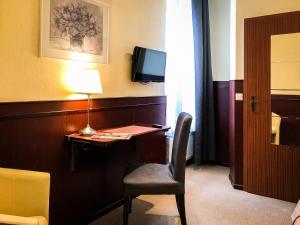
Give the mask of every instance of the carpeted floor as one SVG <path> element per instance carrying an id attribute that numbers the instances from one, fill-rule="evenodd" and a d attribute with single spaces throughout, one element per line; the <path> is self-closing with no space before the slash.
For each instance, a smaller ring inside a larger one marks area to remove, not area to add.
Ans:
<path id="1" fill-rule="evenodd" d="M 186 169 L 186 204 L 187 224 L 190 225 L 291 225 L 291 216 L 296 204 L 250 194 L 246 192 L 235 190 L 231 187 L 228 177 L 229 169 L 224 167 L 212 166 L 197 168 L 191 166 Z M 175 199 L 173 196 L 141 196 L 133 201 L 133 212 L 130 214 L 129 225 L 180 225 Z M 89 225 L 122 225 L 122 206 L 114 211 L 92 223 Z"/>

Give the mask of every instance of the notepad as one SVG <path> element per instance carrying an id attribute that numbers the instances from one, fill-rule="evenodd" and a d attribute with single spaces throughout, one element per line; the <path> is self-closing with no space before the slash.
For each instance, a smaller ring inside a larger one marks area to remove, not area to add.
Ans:
<path id="1" fill-rule="evenodd" d="M 128 133 L 117 133 L 103 132 L 99 133 L 101 132 L 98 133 L 90 137 L 93 139 L 112 139 L 129 140 L 132 136 L 132 135 Z"/>

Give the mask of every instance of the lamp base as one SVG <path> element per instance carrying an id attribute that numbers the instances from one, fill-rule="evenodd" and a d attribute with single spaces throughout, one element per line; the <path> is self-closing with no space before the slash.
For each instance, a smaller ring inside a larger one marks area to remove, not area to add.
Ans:
<path id="1" fill-rule="evenodd" d="M 88 123 L 87 127 L 79 131 L 79 135 L 80 134 L 88 136 L 93 135 L 97 133 L 96 130 L 95 130 L 89 126 L 89 125 Z"/>

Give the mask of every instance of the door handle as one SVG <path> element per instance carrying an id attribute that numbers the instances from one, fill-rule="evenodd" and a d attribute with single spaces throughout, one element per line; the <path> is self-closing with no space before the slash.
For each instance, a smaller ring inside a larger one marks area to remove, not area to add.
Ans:
<path id="1" fill-rule="evenodd" d="M 255 100 L 255 96 L 251 96 L 251 100 L 250 101 L 252 112 L 255 112 L 256 110 L 256 103 L 259 101 Z"/>

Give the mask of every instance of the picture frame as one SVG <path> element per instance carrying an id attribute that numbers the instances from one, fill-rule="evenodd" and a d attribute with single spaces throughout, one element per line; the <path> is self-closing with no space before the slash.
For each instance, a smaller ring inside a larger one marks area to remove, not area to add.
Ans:
<path id="1" fill-rule="evenodd" d="M 41 4 L 40 55 L 42 57 L 80 61 L 95 63 L 108 64 L 109 38 L 109 6 L 101 1 L 95 0 L 40 0 Z"/>

